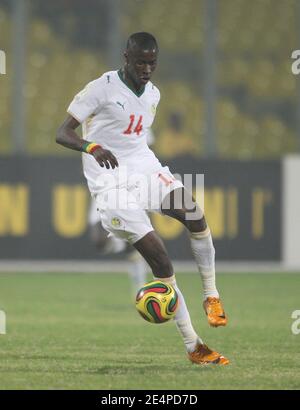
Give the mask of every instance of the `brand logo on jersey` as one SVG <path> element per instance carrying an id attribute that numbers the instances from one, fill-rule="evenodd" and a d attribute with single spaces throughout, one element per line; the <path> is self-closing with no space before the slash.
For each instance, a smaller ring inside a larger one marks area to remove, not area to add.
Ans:
<path id="1" fill-rule="evenodd" d="M 117 217 L 113 217 L 111 221 L 111 225 L 114 227 L 120 227 L 121 225 L 121 220 Z"/>
<path id="2" fill-rule="evenodd" d="M 122 104 L 118 101 L 115 103 L 123 108 L 124 111 L 125 109 L 124 104 L 125 106 L 126 101 Z"/>
<path id="3" fill-rule="evenodd" d="M 151 112 L 154 116 L 156 112 L 156 105 L 154 104 L 152 104 L 151 108 Z"/>

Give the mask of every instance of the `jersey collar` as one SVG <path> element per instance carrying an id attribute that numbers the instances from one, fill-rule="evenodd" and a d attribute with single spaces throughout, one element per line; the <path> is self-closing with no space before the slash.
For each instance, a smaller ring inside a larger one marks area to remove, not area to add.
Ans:
<path id="1" fill-rule="evenodd" d="M 117 72 L 120 79 L 137 97 L 139 97 L 143 94 L 145 90 L 145 86 L 142 87 L 141 91 L 138 92 L 131 87 L 128 83 L 123 77 L 123 74 L 122 69 L 119 69 Z"/>

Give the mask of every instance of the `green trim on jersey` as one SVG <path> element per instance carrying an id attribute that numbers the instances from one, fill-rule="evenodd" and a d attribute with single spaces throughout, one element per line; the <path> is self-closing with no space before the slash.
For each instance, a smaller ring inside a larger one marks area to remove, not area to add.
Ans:
<path id="1" fill-rule="evenodd" d="M 123 78 L 121 69 L 120 68 L 117 72 L 120 79 L 137 97 L 139 97 L 143 94 L 145 90 L 145 86 L 143 86 L 140 92 L 138 92 L 131 87 Z"/>

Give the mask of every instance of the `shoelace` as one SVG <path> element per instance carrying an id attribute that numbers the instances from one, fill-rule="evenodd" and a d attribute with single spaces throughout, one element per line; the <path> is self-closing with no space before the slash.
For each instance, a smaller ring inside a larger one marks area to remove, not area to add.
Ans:
<path id="1" fill-rule="evenodd" d="M 209 305 L 213 305 L 211 306 L 209 306 L 215 313 L 219 315 L 223 315 L 224 313 L 224 312 L 221 306 L 219 299 L 215 298 L 210 298 L 209 301 Z"/>
<path id="2" fill-rule="evenodd" d="M 214 304 L 215 304 L 219 303 L 219 299 L 214 297 L 210 297 L 212 298 L 209 298 L 209 303 Z"/>

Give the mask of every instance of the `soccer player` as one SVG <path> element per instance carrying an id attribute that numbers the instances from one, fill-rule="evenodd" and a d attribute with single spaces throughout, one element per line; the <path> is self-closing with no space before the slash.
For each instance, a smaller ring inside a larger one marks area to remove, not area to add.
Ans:
<path id="1" fill-rule="evenodd" d="M 176 289 L 179 299 L 179 305 L 175 317 L 176 326 L 183 339 L 189 360 L 197 364 L 212 364 L 226 365 L 230 361 L 222 355 L 208 347 L 194 330 L 184 298 L 177 284 L 171 263 L 164 245 L 152 227 L 147 211 L 161 212 L 180 221 L 189 231 L 192 250 L 201 276 L 204 292 L 204 307 L 210 326 L 225 326 L 227 321 L 215 283 L 215 252 L 210 231 L 206 223 L 203 212 L 180 181 L 175 179 L 167 166 L 163 166 L 146 143 L 147 130 L 151 127 L 160 98 L 160 92 L 150 80 L 157 64 L 158 54 L 158 45 L 155 38 L 149 33 L 141 32 L 130 35 L 124 54 L 125 64 L 121 69 L 104 73 L 101 77 L 91 82 L 75 96 L 68 108 L 68 116 L 58 130 L 56 142 L 68 148 L 82 152 L 83 169 L 92 196 L 97 202 L 104 228 L 118 238 L 125 239 L 138 250 L 151 267 L 155 279 L 171 284 Z M 79 137 L 75 130 L 81 123 L 83 127 L 83 140 Z"/>

